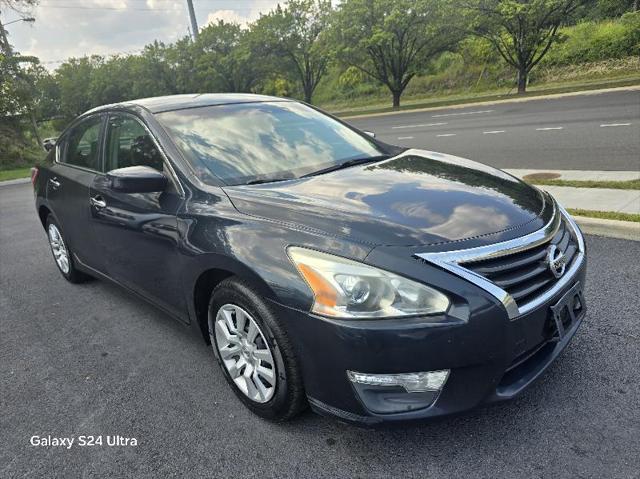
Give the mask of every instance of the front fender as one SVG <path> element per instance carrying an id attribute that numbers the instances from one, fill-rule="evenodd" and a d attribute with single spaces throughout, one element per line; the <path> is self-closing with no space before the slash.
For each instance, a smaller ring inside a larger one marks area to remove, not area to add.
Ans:
<path id="1" fill-rule="evenodd" d="M 313 294 L 287 255 L 287 247 L 293 245 L 319 250 L 353 259 L 362 261 L 370 251 L 371 247 L 306 231 L 291 229 L 272 221 L 256 218 L 239 213 L 233 207 L 227 208 L 219 202 L 215 215 L 187 215 L 179 219 L 179 227 L 183 232 L 182 256 L 184 263 L 183 282 L 188 301 L 190 318 L 197 318 L 194 297 L 195 288 L 199 278 L 209 270 L 218 270 L 231 274 L 251 283 L 258 294 L 267 299 L 300 310 L 309 310 L 313 301 Z"/>

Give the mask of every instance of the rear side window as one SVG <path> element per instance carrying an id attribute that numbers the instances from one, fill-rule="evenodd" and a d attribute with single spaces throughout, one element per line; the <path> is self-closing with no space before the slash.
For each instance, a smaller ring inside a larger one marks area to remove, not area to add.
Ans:
<path id="1" fill-rule="evenodd" d="M 73 128 L 65 138 L 66 150 L 64 157 L 64 163 L 98 171 L 100 170 L 99 141 L 100 133 L 102 122 L 102 117 L 98 116 L 88 119 Z"/>
<path id="2" fill-rule="evenodd" d="M 163 158 L 154 141 L 143 125 L 133 117 L 126 115 L 116 115 L 110 117 L 108 125 L 106 149 L 106 171 L 132 166 L 148 166 L 163 172 Z"/>

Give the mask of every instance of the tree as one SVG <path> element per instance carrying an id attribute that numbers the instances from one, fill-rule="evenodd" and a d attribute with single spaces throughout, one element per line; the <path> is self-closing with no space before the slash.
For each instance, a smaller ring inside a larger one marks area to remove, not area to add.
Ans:
<path id="1" fill-rule="evenodd" d="M 489 40 L 505 61 L 517 71 L 518 94 L 525 93 L 529 73 L 544 57 L 559 36 L 559 28 L 570 20 L 573 13 L 582 5 L 590 0 L 480 0 L 470 7 L 476 14 L 472 27 L 476 34 Z"/>
<path id="2" fill-rule="evenodd" d="M 252 27 L 253 43 L 257 50 L 278 61 L 280 69 L 291 72 L 301 86 L 305 102 L 311 103 L 314 91 L 325 74 L 330 60 L 328 40 L 328 30 L 332 9 L 331 0 L 290 0 L 284 9 L 279 5 L 273 11 L 260 17 Z"/>
<path id="3" fill-rule="evenodd" d="M 190 37 L 186 36 L 176 42 L 168 47 L 166 54 L 166 60 L 169 64 L 175 78 L 175 88 L 178 93 L 194 93 L 203 91 L 198 80 L 196 64 L 197 60 L 197 54 L 193 42 Z"/>
<path id="4" fill-rule="evenodd" d="M 135 80 L 134 98 L 177 94 L 179 93 L 177 85 L 175 72 L 169 60 L 171 56 L 171 46 L 167 46 L 162 42 L 156 40 L 152 44 L 146 45 L 140 55 L 131 56 L 136 60 L 131 64 L 133 77 Z"/>
<path id="5" fill-rule="evenodd" d="M 32 103 L 32 97 L 34 89 L 32 78 L 27 69 L 23 68 L 23 64 L 38 64 L 38 59 L 34 57 L 24 57 L 14 53 L 5 29 L 1 22 L 2 16 L 2 11 L 12 10 L 22 15 L 31 7 L 36 4 L 38 0 L 0 0 L 0 94 L 3 98 L 0 102 L 0 116 L 13 116 L 27 114 L 31 122 L 36 143 L 40 146 L 40 137 Z"/>
<path id="6" fill-rule="evenodd" d="M 119 102 L 136 98 L 135 90 L 139 87 L 139 82 L 154 77 L 142 68 L 136 68 L 137 64 L 141 62 L 141 56 L 129 55 L 125 56 L 114 56 L 96 62 L 90 66 L 91 70 L 87 79 L 87 84 L 88 102 L 84 105 L 89 108 L 95 106 Z M 143 96 L 151 96 L 147 94 Z"/>
<path id="7" fill-rule="evenodd" d="M 36 116 L 39 121 L 43 121 L 55 119 L 60 117 L 59 87 L 53 74 L 40 65 L 35 65 L 33 71 L 34 94 L 33 103 Z"/>
<path id="8" fill-rule="evenodd" d="M 5 117 L 22 115 L 29 112 L 32 95 L 34 92 L 34 84 L 32 74 L 32 65 L 37 64 L 37 59 L 33 57 L 24 57 L 12 54 L 10 55 L 0 51 L 0 116 Z"/>
<path id="9" fill-rule="evenodd" d="M 428 62 L 443 52 L 455 46 L 462 37 L 461 16 L 452 3 L 446 0 L 351 0 L 340 3 L 333 30 L 338 58 L 347 65 L 355 67 L 388 87 L 392 95 L 394 108 L 399 107 L 402 94 L 413 77 L 425 69 Z"/>
<path id="10" fill-rule="evenodd" d="M 95 73 L 105 60 L 100 56 L 95 55 L 90 57 L 72 58 L 61 64 L 55 71 L 55 79 L 58 84 L 60 99 L 60 113 L 65 121 L 70 121 L 87 110 L 98 105 L 97 100 L 93 97 L 90 86 L 94 80 Z"/>
<path id="11" fill-rule="evenodd" d="M 247 44 L 247 31 L 242 29 L 238 24 L 225 22 L 220 19 L 217 24 L 211 24 L 201 30 L 195 45 L 196 65 L 200 82 L 205 91 L 240 92 L 250 92 L 259 78 L 257 64 L 257 59 Z"/>

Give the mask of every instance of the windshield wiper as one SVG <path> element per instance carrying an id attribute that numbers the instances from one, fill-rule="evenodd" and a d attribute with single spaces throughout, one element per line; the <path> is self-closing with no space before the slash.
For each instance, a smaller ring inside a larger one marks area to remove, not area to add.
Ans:
<path id="1" fill-rule="evenodd" d="M 334 171 L 343 169 L 362 164 L 378 162 L 389 158 L 389 155 L 378 155 L 369 157 L 357 158 L 345 161 L 341 163 L 307 174 L 301 176 L 302 178 L 320 175 Z"/>
<path id="2" fill-rule="evenodd" d="M 358 165 L 381 161 L 389 158 L 389 155 L 378 155 L 376 156 L 366 157 L 351 159 L 335 165 L 300 176 L 299 178 L 303 178 L 320 175 L 326 173 Z M 286 181 L 296 179 L 296 177 L 283 177 L 277 178 L 257 178 L 244 183 L 244 185 L 253 185 Z"/>
<path id="3" fill-rule="evenodd" d="M 278 182 L 286 181 L 290 180 L 295 179 L 294 177 L 291 177 L 287 178 L 265 178 L 253 179 L 243 184 L 246 185 L 254 185 L 267 183 Z"/>

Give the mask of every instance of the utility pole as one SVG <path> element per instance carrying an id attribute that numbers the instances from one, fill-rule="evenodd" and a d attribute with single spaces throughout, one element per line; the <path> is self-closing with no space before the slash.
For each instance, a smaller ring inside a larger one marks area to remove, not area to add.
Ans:
<path id="1" fill-rule="evenodd" d="M 196 41 L 198 38 L 198 28 L 193 5 L 193 1 L 191 0 L 187 0 L 187 4 L 190 18 L 191 28 L 193 36 L 193 40 Z"/>

